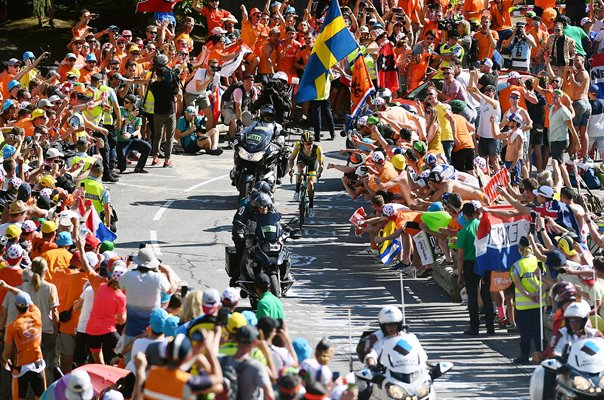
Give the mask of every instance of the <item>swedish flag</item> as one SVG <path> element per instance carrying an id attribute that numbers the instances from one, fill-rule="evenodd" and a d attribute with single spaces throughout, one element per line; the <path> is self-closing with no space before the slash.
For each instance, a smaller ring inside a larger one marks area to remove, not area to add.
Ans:
<path id="1" fill-rule="evenodd" d="M 358 48 L 357 42 L 347 27 L 341 13 L 339 5 L 337 0 L 332 0 L 326 14 L 322 29 L 315 42 L 307 65 L 300 82 L 297 93 L 297 103 L 323 98 L 329 95 L 326 92 L 328 75 L 329 69 L 352 52 Z"/>

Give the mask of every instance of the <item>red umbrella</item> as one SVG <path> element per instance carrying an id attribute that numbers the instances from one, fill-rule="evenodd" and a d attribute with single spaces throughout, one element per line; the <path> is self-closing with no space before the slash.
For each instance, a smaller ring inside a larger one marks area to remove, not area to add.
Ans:
<path id="1" fill-rule="evenodd" d="M 119 380 L 127 376 L 131 371 L 124 369 L 107 365 L 97 364 L 87 364 L 77 368 L 76 370 L 83 370 L 87 372 L 91 379 L 94 390 L 96 393 L 100 393 L 105 389 L 115 384 Z"/>

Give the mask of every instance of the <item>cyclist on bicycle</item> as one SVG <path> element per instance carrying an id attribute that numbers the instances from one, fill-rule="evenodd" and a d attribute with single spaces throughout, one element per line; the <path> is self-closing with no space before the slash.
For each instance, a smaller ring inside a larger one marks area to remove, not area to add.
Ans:
<path id="1" fill-rule="evenodd" d="M 313 135 L 311 131 L 305 130 L 302 134 L 301 141 L 296 142 L 291 156 L 289 159 L 289 174 L 293 176 L 293 165 L 297 158 L 298 175 L 296 182 L 296 187 L 294 195 L 294 201 L 299 201 L 299 196 L 302 179 L 302 175 L 305 167 L 308 167 L 307 179 L 309 199 L 309 215 L 314 217 L 314 184 L 323 171 L 324 163 L 324 158 L 321 146 L 314 144 Z"/>

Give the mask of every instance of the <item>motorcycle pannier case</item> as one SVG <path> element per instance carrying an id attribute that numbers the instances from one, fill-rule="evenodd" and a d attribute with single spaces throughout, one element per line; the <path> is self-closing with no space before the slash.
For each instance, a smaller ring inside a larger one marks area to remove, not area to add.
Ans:
<path id="1" fill-rule="evenodd" d="M 238 263 L 237 257 L 236 248 L 232 246 L 228 246 L 226 247 L 225 248 L 225 253 L 226 271 L 229 276 L 231 275 L 231 265 L 236 265 L 237 261 Z"/>

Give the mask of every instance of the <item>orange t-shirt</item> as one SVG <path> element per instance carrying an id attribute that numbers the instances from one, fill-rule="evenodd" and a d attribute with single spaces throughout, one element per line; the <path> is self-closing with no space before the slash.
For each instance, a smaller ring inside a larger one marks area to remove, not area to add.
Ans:
<path id="1" fill-rule="evenodd" d="M 95 66 L 92 70 L 90 70 L 85 67 L 83 67 L 79 69 L 80 75 L 79 82 L 84 83 L 90 83 L 91 77 L 91 75 L 99 72 L 99 68 Z"/>
<path id="2" fill-rule="evenodd" d="M 456 132 L 454 132 L 455 137 L 459 143 L 454 145 L 453 150 L 454 152 L 463 149 L 474 149 L 474 143 L 471 135 L 467 127 L 467 120 L 462 116 L 458 114 L 452 114 L 456 127 Z"/>
<path id="3" fill-rule="evenodd" d="M 482 0 L 466 0 L 463 4 L 463 11 L 464 15 L 467 13 L 476 13 L 482 11 L 484 7 L 484 1 Z M 468 18 L 472 20 L 480 20 L 481 16 L 481 14 L 474 14 Z"/>
<path id="4" fill-rule="evenodd" d="M 482 31 L 478 31 L 474 33 L 474 37 L 477 41 L 478 49 L 478 56 L 477 56 L 479 60 L 483 60 L 485 58 L 492 58 L 495 47 L 491 45 L 490 40 L 487 35 L 481 32 Z M 491 29 L 491 32 L 495 41 L 498 41 L 499 37 L 497 32 Z"/>
<path id="5" fill-rule="evenodd" d="M 17 353 L 17 357 L 15 362 L 15 366 L 22 366 L 26 364 L 33 363 L 42 359 L 41 343 L 42 335 L 42 324 L 40 311 L 36 305 L 31 304 L 28 310 L 22 314 L 18 314 L 15 320 L 6 327 L 5 344 L 14 342 Z"/>
<path id="6" fill-rule="evenodd" d="M 83 291 L 85 285 L 88 279 L 86 274 L 71 268 L 68 274 L 65 275 L 65 280 L 67 288 L 66 293 L 62 296 L 64 299 L 60 304 L 58 310 L 60 312 L 68 310 L 73 307 L 74 303 L 79 299 Z M 67 334 L 74 335 L 79 321 L 80 310 L 72 311 L 71 319 L 66 322 L 61 322 L 60 327 L 60 332 Z"/>
<path id="7" fill-rule="evenodd" d="M 48 267 L 48 271 L 46 276 L 46 280 L 51 283 L 55 284 L 59 293 L 61 293 L 59 286 L 55 280 L 55 276 L 58 275 L 67 273 L 71 262 L 72 254 L 65 248 L 50 249 L 41 255 L 46 260 Z"/>
<path id="8" fill-rule="evenodd" d="M 6 266 L 0 270 L 0 280 L 4 281 L 9 285 L 13 287 L 19 287 L 22 283 L 22 274 L 23 270 L 19 266 L 13 267 Z M 0 305 L 7 294 L 7 290 L 3 288 L 0 288 Z"/>
<path id="9" fill-rule="evenodd" d="M 30 259 L 34 260 L 33 259 L 40 256 L 44 253 L 49 250 L 59 248 L 54 242 L 48 241 L 41 237 L 34 237 L 32 241 L 32 249 L 30 253 Z"/>
<path id="10" fill-rule="evenodd" d="M 12 80 L 14 79 L 14 75 L 10 74 L 9 75 L 7 71 L 5 78 L 0 78 L 0 90 L 2 94 L 2 99 L 6 99 L 10 98 L 10 94 L 8 90 L 8 83 Z"/>
<path id="11" fill-rule="evenodd" d="M 492 1 L 489 8 L 492 20 L 493 26 L 495 30 L 499 31 L 512 28 L 511 16 L 509 10 L 513 5 L 513 0 L 503 0 L 499 2 Z"/>
<path id="12" fill-rule="evenodd" d="M 34 126 L 30 118 L 24 118 L 16 123 L 14 126 L 17 127 L 24 129 L 26 138 L 27 137 L 32 137 L 34 134 Z"/>
<path id="13" fill-rule="evenodd" d="M 221 9 L 211 9 L 204 5 L 200 14 L 206 18 L 206 24 L 208 32 L 211 32 L 214 28 L 219 27 L 224 28 L 224 24 L 221 22 L 222 18 L 226 18 L 232 16 L 232 15 L 229 11 Z"/>
<path id="14" fill-rule="evenodd" d="M 379 173 L 379 179 L 381 183 L 387 182 L 398 176 L 398 174 L 391 162 L 385 161 L 382 169 Z M 369 177 L 371 178 L 368 181 L 369 187 L 373 190 L 377 192 L 378 188 L 373 177 Z"/>
<path id="15" fill-rule="evenodd" d="M 270 74 L 271 72 L 268 58 L 264 55 L 264 51 L 259 52 L 260 60 L 258 67 L 258 74 Z M 275 70 L 276 70 L 276 65 L 278 54 L 278 52 L 276 48 L 270 44 L 269 40 L 265 40 L 262 46 L 263 49 L 265 45 L 270 45 L 272 49 L 270 53 L 270 60 L 271 60 Z"/>
<path id="16" fill-rule="evenodd" d="M 411 22 L 415 22 L 415 23 L 419 22 L 419 17 L 421 13 L 417 13 L 413 11 L 418 5 L 418 1 L 416 0 L 399 0 L 397 6 L 403 9 L 404 13 L 410 17 L 411 18 Z"/>
<path id="17" fill-rule="evenodd" d="M 526 103 L 524 97 L 525 90 L 524 87 L 515 85 L 509 85 L 502 89 L 499 93 L 499 97 L 502 115 L 503 115 L 508 111 L 511 106 L 509 98 L 511 94 L 511 92 L 516 91 L 520 92 L 519 107 L 526 109 Z"/>
<path id="18" fill-rule="evenodd" d="M 240 36 L 244 43 L 253 50 L 256 48 L 257 42 L 262 42 L 262 37 L 265 32 L 268 32 L 268 28 L 263 24 L 259 23 L 255 26 L 253 26 L 249 19 L 241 23 L 243 24 L 240 32 Z"/>
<path id="19" fill-rule="evenodd" d="M 422 212 L 414 211 L 403 210 L 399 210 L 396 214 L 395 224 L 397 229 L 405 229 L 407 223 L 412 222 L 421 217 Z"/>
<path id="20" fill-rule="evenodd" d="M 550 8 L 554 8 L 556 4 L 556 0 L 535 0 L 534 4 L 536 7 L 540 7 L 543 10 Z"/>
<path id="21" fill-rule="evenodd" d="M 294 63 L 299 50 L 301 46 L 300 43 L 295 40 L 293 40 L 288 49 L 288 44 L 282 44 L 279 49 L 279 53 L 285 49 L 285 53 L 283 58 L 279 59 L 277 65 L 277 71 L 282 71 L 286 73 L 291 77 L 296 76 L 296 72 L 294 68 Z"/>

